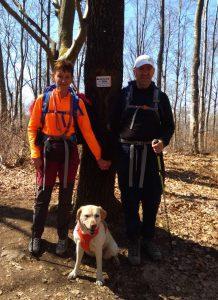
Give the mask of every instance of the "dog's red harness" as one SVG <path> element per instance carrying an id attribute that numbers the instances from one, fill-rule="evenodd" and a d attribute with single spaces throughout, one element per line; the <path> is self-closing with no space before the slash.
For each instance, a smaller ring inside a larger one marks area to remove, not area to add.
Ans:
<path id="1" fill-rule="evenodd" d="M 97 227 L 92 235 L 88 233 L 83 233 L 81 227 L 77 223 L 76 230 L 80 238 L 81 244 L 81 246 L 84 250 L 85 251 L 89 252 L 90 251 L 89 244 L 90 246 L 90 242 L 98 233 L 99 231 L 99 227 L 98 229 Z"/>

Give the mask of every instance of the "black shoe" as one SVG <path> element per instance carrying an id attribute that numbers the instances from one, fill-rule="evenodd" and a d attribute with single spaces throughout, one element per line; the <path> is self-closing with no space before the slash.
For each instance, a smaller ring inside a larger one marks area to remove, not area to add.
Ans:
<path id="1" fill-rule="evenodd" d="M 60 256 L 65 254 L 67 250 L 68 246 L 68 238 L 64 239 L 59 239 L 57 244 L 56 247 L 56 254 Z"/>
<path id="2" fill-rule="evenodd" d="M 129 242 L 128 249 L 128 259 L 131 265 L 136 266 L 140 264 L 141 263 L 140 246 L 140 240 L 138 239 L 134 240 L 133 240 Z"/>
<path id="3" fill-rule="evenodd" d="M 154 261 L 160 261 L 162 259 L 162 255 L 159 249 L 152 240 L 147 239 L 143 239 L 141 243 L 142 247 L 145 251 L 148 256 Z"/>
<path id="4" fill-rule="evenodd" d="M 29 243 L 29 247 L 28 248 L 30 253 L 34 255 L 39 255 L 41 251 L 41 240 L 42 239 L 38 238 L 34 237 L 36 238 L 32 238 Z"/>

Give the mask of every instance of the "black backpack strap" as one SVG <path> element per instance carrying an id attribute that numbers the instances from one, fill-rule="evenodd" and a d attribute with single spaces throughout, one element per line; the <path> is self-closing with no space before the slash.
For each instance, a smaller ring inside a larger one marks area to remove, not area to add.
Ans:
<path id="1" fill-rule="evenodd" d="M 126 109 L 128 105 L 129 106 L 133 97 L 133 86 L 131 85 L 129 85 L 127 89 L 128 89 L 126 93 L 125 101 L 126 99 L 125 103 L 125 107 Z"/>
<path id="2" fill-rule="evenodd" d="M 160 103 L 159 96 L 160 92 L 159 88 L 155 87 L 154 89 L 153 96 L 153 103 L 156 105 L 158 105 L 159 101 Z"/>
<path id="3" fill-rule="evenodd" d="M 159 110 L 160 96 L 160 89 L 155 86 L 153 94 L 153 99 L 154 109 L 157 114 L 160 120 Z"/>

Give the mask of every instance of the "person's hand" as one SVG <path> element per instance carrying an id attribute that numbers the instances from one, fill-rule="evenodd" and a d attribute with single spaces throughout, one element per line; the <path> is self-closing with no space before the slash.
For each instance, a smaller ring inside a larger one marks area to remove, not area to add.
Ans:
<path id="1" fill-rule="evenodd" d="M 107 161 L 102 159 L 99 159 L 97 162 L 98 165 L 101 170 L 108 170 L 109 169 L 111 165 L 111 161 Z"/>
<path id="2" fill-rule="evenodd" d="M 36 170 L 40 170 L 40 169 L 42 165 L 42 160 L 39 156 L 39 158 L 32 158 L 32 162 Z"/>
<path id="3" fill-rule="evenodd" d="M 164 147 L 163 142 L 162 140 L 156 140 L 158 139 L 152 141 L 152 147 L 154 151 L 156 154 L 160 154 L 163 150 Z"/>

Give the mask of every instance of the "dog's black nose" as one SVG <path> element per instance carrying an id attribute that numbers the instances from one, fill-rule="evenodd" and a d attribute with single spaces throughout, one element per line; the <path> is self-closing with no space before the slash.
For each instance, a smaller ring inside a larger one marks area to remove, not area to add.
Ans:
<path id="1" fill-rule="evenodd" d="M 93 230 L 93 232 L 96 228 L 97 226 L 98 225 L 95 224 L 91 225 L 91 230 Z"/>
<path id="2" fill-rule="evenodd" d="M 95 230 L 97 226 L 96 223 L 95 225 L 91 225 L 90 229 L 90 233 L 93 234 L 94 234 Z"/>

